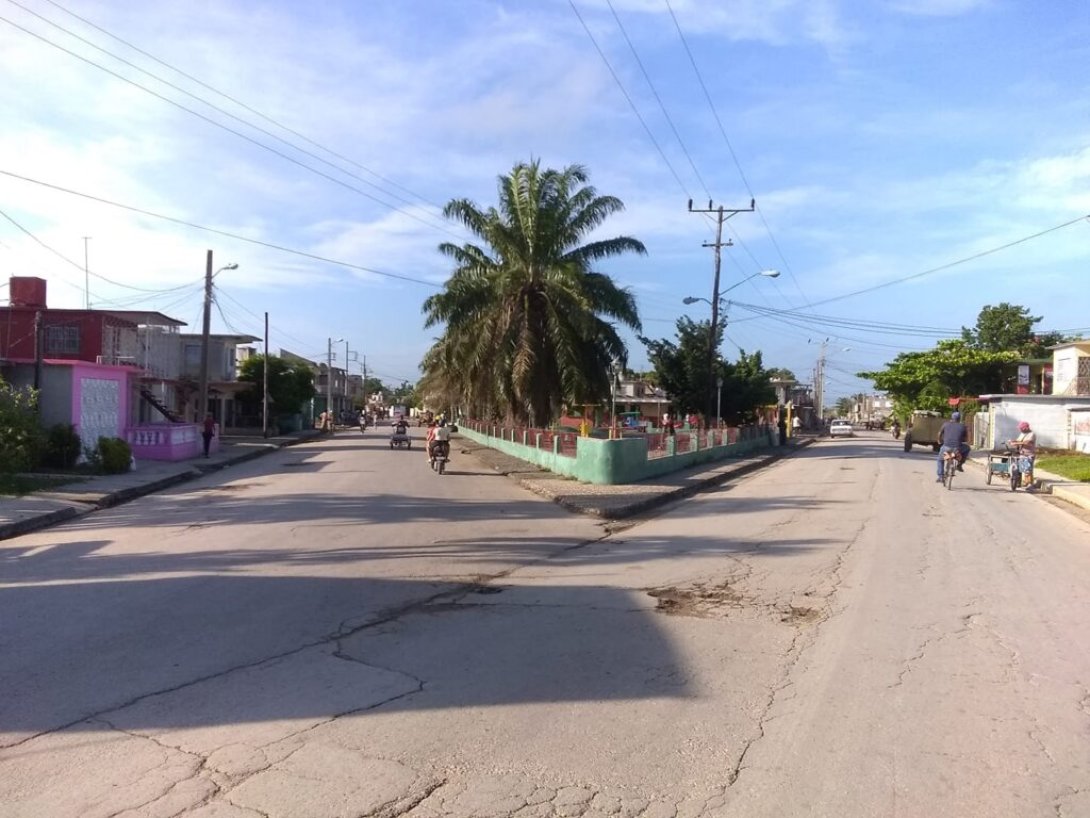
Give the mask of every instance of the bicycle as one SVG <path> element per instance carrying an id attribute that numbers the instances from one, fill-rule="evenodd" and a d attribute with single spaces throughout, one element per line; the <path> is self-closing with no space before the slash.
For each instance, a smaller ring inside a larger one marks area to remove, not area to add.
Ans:
<path id="1" fill-rule="evenodd" d="M 943 483 L 948 490 L 952 489 L 953 480 L 958 468 L 959 462 L 958 452 L 955 450 L 949 450 L 943 452 Z"/>

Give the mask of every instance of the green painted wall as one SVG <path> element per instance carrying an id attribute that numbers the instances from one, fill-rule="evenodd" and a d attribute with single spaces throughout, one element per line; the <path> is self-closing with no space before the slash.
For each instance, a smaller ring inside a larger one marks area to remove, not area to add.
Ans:
<path id="1" fill-rule="evenodd" d="M 458 433 L 476 442 L 534 464 L 560 475 L 599 485 L 627 484 L 667 474 L 697 465 L 744 456 L 754 451 L 770 448 L 773 440 L 771 434 L 751 440 L 676 453 L 671 455 L 648 459 L 645 438 L 623 438 L 615 440 L 581 437 L 577 439 L 577 450 L 575 458 L 474 431 L 462 425 Z"/>

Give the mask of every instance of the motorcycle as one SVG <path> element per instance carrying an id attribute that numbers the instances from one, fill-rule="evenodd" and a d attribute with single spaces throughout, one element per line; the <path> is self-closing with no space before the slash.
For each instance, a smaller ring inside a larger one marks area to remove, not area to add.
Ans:
<path id="1" fill-rule="evenodd" d="M 901 428 L 899 424 L 894 424 L 891 428 L 892 437 L 896 440 L 900 438 L 901 434 Z"/>
<path id="2" fill-rule="evenodd" d="M 436 440 L 432 444 L 430 460 L 429 460 L 431 468 L 438 474 L 444 474 L 446 465 L 450 458 L 450 442 L 443 440 Z"/>

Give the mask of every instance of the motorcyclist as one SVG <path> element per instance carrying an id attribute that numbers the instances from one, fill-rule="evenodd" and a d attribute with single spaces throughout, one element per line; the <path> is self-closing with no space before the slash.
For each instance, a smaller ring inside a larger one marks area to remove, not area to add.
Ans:
<path id="1" fill-rule="evenodd" d="M 394 428 L 394 433 L 400 435 L 407 435 L 409 427 L 408 423 L 402 415 L 399 415 Z"/>
<path id="2" fill-rule="evenodd" d="M 899 439 L 901 432 L 901 426 L 898 419 L 894 419 L 891 426 L 892 434 L 895 439 Z"/>
<path id="3" fill-rule="evenodd" d="M 963 462 L 969 456 L 970 448 L 968 441 L 968 430 L 961 420 L 960 412 L 954 410 L 950 419 L 943 424 L 938 435 L 939 451 L 936 463 L 937 475 L 936 482 L 943 482 L 943 476 L 944 456 L 946 452 L 957 451 L 957 471 L 964 471 Z"/>
<path id="4" fill-rule="evenodd" d="M 426 437 L 426 451 L 429 463 L 433 456 L 433 450 L 437 448 L 436 444 L 445 443 L 449 448 L 450 434 L 450 429 L 445 419 L 440 415 L 441 419 L 437 421 L 432 421 L 429 425 Z"/>

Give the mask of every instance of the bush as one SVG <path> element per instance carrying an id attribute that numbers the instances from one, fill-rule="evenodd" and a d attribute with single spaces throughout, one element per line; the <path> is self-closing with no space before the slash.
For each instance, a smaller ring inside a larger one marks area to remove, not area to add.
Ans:
<path id="1" fill-rule="evenodd" d="M 10 473 L 26 471 L 32 468 L 38 461 L 41 443 L 41 431 L 36 410 L 38 396 L 35 390 L 11 386 L 0 378 L 0 471 Z"/>
<path id="2" fill-rule="evenodd" d="M 130 468 L 132 459 L 131 449 L 128 443 L 122 439 L 116 437 L 112 438 L 100 437 L 95 455 L 88 458 L 105 474 L 119 474 L 128 472 Z"/>
<path id="3" fill-rule="evenodd" d="M 50 428 L 44 446 L 42 461 L 45 466 L 63 469 L 72 469 L 78 460 L 81 452 L 81 441 L 74 427 L 69 424 L 56 424 Z"/>

